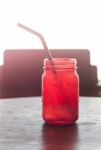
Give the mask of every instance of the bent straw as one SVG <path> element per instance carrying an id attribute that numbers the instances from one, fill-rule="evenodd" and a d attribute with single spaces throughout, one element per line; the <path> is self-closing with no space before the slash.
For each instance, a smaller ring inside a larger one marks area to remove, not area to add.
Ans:
<path id="1" fill-rule="evenodd" d="M 39 33 L 40 33 L 20 23 L 17 24 L 20 27 L 24 29 L 27 31 L 37 36 L 37 37 L 39 37 L 40 40 L 40 39 L 43 45 L 43 46 L 47 53 L 47 56 L 48 56 L 49 60 L 51 60 L 53 66 L 52 56 L 50 50 L 48 48 L 46 43 L 44 37 L 42 36 L 42 34 Z M 62 91 L 63 92 L 64 99 L 66 97 L 66 94 L 64 92 L 63 88 L 61 87 L 61 84 L 58 84 L 58 81 L 57 84 L 61 90 L 60 91 Z M 53 72 L 55 73 L 55 79 L 57 79 L 56 72 L 54 69 Z M 70 107 L 70 104 L 68 103 L 68 110 L 70 110 L 71 107 Z M 72 116 L 72 112 L 71 112 L 72 110 L 70 111 Z M 56 81 L 57 81 L 57 80 Z"/>
<path id="2" fill-rule="evenodd" d="M 38 32 L 20 23 L 17 24 L 17 25 L 27 31 L 37 36 L 37 38 L 38 36 L 41 41 L 45 50 L 46 50 L 47 54 L 47 55 L 50 61 L 51 60 L 52 62 L 52 56 L 50 50 L 49 50 L 44 38 L 45 37 L 41 36 L 43 35 Z"/>

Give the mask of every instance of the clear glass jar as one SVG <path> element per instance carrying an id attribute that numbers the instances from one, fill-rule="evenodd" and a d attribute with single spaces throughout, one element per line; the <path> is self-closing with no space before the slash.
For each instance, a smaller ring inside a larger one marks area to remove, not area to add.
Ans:
<path id="1" fill-rule="evenodd" d="M 42 77 L 42 113 L 44 121 L 48 123 L 49 124 L 55 124 L 59 125 L 70 124 L 74 123 L 78 118 L 78 112 L 79 90 L 79 78 L 76 69 L 76 59 L 68 58 L 54 58 L 52 61 L 47 59 L 44 59 L 44 71 Z"/>

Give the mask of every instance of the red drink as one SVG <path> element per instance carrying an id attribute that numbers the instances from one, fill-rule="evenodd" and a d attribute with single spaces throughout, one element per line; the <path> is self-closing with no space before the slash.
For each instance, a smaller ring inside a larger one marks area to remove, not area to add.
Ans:
<path id="1" fill-rule="evenodd" d="M 75 122 L 78 118 L 78 108 L 79 90 L 79 79 L 78 75 L 76 71 L 76 59 L 66 58 L 68 59 L 60 58 L 54 58 L 53 61 L 46 59 L 44 61 L 44 72 L 42 76 L 42 100 L 43 114 L 43 118 L 45 121 L 46 122 L 50 124 L 56 124 L 60 125 L 65 124 L 71 124 Z"/>

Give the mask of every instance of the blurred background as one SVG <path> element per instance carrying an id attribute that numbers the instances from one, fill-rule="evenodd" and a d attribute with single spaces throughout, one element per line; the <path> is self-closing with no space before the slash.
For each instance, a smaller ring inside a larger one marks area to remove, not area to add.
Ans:
<path id="1" fill-rule="evenodd" d="M 101 66 L 100 64 L 101 60 L 100 56 L 101 44 L 100 40 L 101 38 L 101 7 L 100 0 L 45 0 L 8 0 L 10 1 L 4 0 L 0 0 L 0 63 L 2 66 L 3 62 L 3 52 L 5 49 L 24 48 L 42 48 L 41 41 L 40 43 L 39 39 L 27 32 L 17 27 L 16 24 L 19 22 L 24 24 L 30 27 L 31 28 L 36 30 L 43 34 L 46 40 L 47 44 L 49 48 L 74 48 L 78 49 L 78 48 L 82 49 L 82 48 L 91 50 L 90 51 L 91 57 L 91 62 L 92 66 L 93 64 L 97 66 L 98 70 L 98 76 L 99 82 L 101 79 Z"/>

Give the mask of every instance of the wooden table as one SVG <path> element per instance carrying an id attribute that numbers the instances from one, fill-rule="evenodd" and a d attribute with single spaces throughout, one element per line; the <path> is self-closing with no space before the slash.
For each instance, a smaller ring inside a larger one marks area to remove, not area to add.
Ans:
<path id="1" fill-rule="evenodd" d="M 56 126 L 44 124 L 44 121 L 42 120 L 41 113 L 41 97 L 30 97 L 26 98 L 3 99 L 0 100 L 0 150 L 101 150 L 101 98 L 85 97 L 80 97 L 80 113 L 79 111 L 80 116 L 79 119 L 75 125 L 67 126 Z"/>

